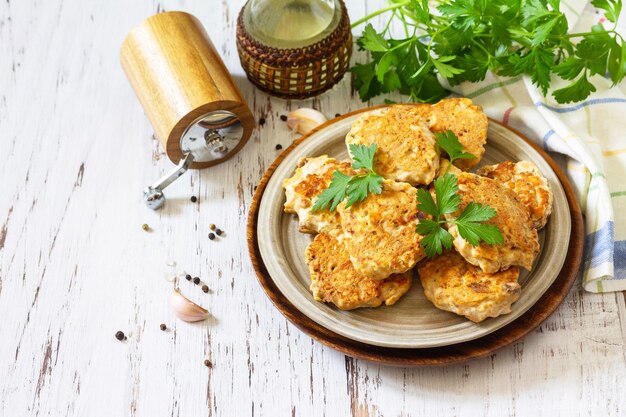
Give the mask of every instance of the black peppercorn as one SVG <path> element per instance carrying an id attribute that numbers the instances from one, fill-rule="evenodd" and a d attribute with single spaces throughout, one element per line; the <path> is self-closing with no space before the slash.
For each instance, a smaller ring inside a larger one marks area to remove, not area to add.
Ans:
<path id="1" fill-rule="evenodd" d="M 214 232 L 219 236 L 221 236 L 223 233 L 224 232 L 220 229 L 218 229 Z"/>
<path id="2" fill-rule="evenodd" d="M 190 201 L 194 203 L 197 202 L 197 198 L 194 194 L 194 196 L 191 196 Z"/>
<path id="3" fill-rule="evenodd" d="M 187 281 L 191 281 L 192 278 L 191 275 L 187 274 L 186 275 L 185 277 Z"/>
<path id="4" fill-rule="evenodd" d="M 260 118 L 259 121 L 259 125 L 263 126 L 264 125 L 266 121 L 265 118 Z"/>
<path id="5" fill-rule="evenodd" d="M 203 285 L 201 288 L 204 293 L 208 293 L 209 291 L 209 289 L 207 285 Z"/>
<path id="6" fill-rule="evenodd" d="M 125 340 L 126 338 L 125 334 L 121 331 L 117 331 L 115 334 L 115 338 L 120 341 Z"/>
<path id="7" fill-rule="evenodd" d="M 208 237 L 210 240 L 214 240 L 216 236 L 215 235 L 214 233 L 210 233 L 209 232 Z"/>
<path id="8" fill-rule="evenodd" d="M 336 117 L 334 118 L 339 117 L 342 115 L 340 113 L 336 113 L 335 116 Z"/>
<path id="9" fill-rule="evenodd" d="M 205 358 L 204 362 L 203 362 L 206 367 L 212 368 L 212 364 L 210 360 L 206 359 Z"/>
<path id="10" fill-rule="evenodd" d="M 200 281 L 199 277 L 195 277 L 194 279 L 193 277 L 193 283 L 197 285 L 198 283 L 199 285 Z"/>
<path id="11" fill-rule="evenodd" d="M 288 118 L 286 115 L 281 115 L 280 117 L 281 121 L 285 122 L 286 120 L 287 122 Z"/>
<path id="12" fill-rule="evenodd" d="M 167 326 L 163 323 L 161 324 L 160 325 L 160 330 L 165 331 L 167 328 Z"/>
<path id="13" fill-rule="evenodd" d="M 282 149 L 282 145 L 280 144 L 276 144 L 275 147 L 276 150 L 278 150 Z"/>

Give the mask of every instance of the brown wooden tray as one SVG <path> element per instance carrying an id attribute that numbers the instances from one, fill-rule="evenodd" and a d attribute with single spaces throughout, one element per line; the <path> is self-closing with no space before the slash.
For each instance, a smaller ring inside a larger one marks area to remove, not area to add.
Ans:
<path id="1" fill-rule="evenodd" d="M 576 279 L 582 261 L 584 238 L 584 227 L 581 210 L 574 193 L 566 177 L 552 158 L 530 140 L 514 129 L 507 127 L 526 141 L 546 160 L 557 175 L 565 191 L 571 214 L 571 235 L 566 262 L 554 283 L 530 310 L 510 324 L 482 338 L 462 343 L 440 347 L 420 349 L 403 349 L 378 347 L 354 341 L 337 334 L 309 319 L 290 303 L 278 289 L 267 271 L 260 254 L 256 235 L 259 204 L 268 181 L 279 164 L 298 144 L 305 140 L 313 133 L 338 120 L 372 109 L 367 107 L 344 115 L 328 122 L 298 139 L 281 154 L 268 169 L 258 185 L 251 204 L 247 226 L 247 240 L 250 257 L 258 278 L 259 282 L 272 302 L 287 319 L 305 333 L 314 339 L 349 356 L 384 364 L 400 366 L 429 366 L 459 363 L 486 356 L 521 339 L 547 319 L 564 300 Z M 492 119 L 489 123 L 502 124 Z"/>

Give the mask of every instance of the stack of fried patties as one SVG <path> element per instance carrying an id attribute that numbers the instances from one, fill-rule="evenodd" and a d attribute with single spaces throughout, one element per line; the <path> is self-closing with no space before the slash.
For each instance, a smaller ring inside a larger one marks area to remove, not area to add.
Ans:
<path id="1" fill-rule="evenodd" d="M 384 177 L 381 194 L 372 194 L 347 208 L 345 200 L 334 210 L 311 211 L 320 193 L 328 187 L 335 169 L 353 176 L 351 161 L 338 161 L 325 155 L 301 159 L 293 176 L 282 183 L 286 193 L 285 212 L 298 214 L 300 232 L 318 234 L 306 249 L 305 257 L 311 276 L 311 289 L 316 301 L 333 303 L 342 310 L 393 304 L 410 289 L 412 278 L 412 270 L 417 264 L 426 297 L 439 308 L 465 316 L 474 321 L 507 313 L 520 294 L 518 265 L 530 270 L 539 249 L 537 229 L 543 227 L 551 210 L 552 195 L 545 179 L 534 164 L 525 161 L 515 164 L 509 161 L 493 166 L 481 168 L 477 175 L 465 172 L 477 165 L 483 155 L 487 132 L 487 119 L 482 110 L 468 99 L 446 99 L 434 105 L 396 105 L 366 113 L 357 120 L 346 137 L 346 144 L 378 145 L 374 160 L 374 170 Z M 454 239 L 454 249 L 427 260 L 415 226 L 427 215 L 417 210 L 417 187 L 429 187 L 438 175 L 443 175 L 448 162 L 440 152 L 433 132 L 455 132 L 465 151 L 477 157 L 457 160 L 448 172 L 457 176 L 461 202 L 458 212 L 445 215 L 449 219 L 455 219 L 470 201 L 491 206 L 498 214 L 488 222 L 499 227 L 505 243 L 495 246 L 481 244 L 475 247 L 462 238 L 454 226 L 448 228 Z"/>

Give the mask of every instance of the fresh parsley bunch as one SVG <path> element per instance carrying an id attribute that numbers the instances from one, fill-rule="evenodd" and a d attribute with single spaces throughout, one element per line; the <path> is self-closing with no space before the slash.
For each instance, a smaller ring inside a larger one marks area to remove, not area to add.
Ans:
<path id="1" fill-rule="evenodd" d="M 369 193 L 378 194 L 382 193 L 382 185 L 383 177 L 376 173 L 373 166 L 377 145 L 372 143 L 370 146 L 355 144 L 349 144 L 349 150 L 353 160 L 352 167 L 354 170 L 362 169 L 366 172 L 350 176 L 345 174 L 338 170 L 334 171 L 331 182 L 328 188 L 321 193 L 312 208 L 312 211 L 317 211 L 329 207 L 331 211 L 334 211 L 338 205 L 347 197 L 346 207 L 349 207 L 356 203 L 364 200 Z"/>
<path id="2" fill-rule="evenodd" d="M 488 70 L 503 76 L 529 75 L 533 83 L 546 95 L 550 86 L 552 74 L 571 81 L 569 85 L 552 93 L 558 103 L 582 101 L 597 89 L 588 79 L 595 74 L 609 77 L 615 86 L 626 76 L 626 41 L 615 29 L 622 7 L 622 0 L 593 0 L 591 4 L 604 11 L 611 27 L 607 29 L 603 24 L 594 24 L 588 32 L 567 34 L 568 23 L 558 0 L 457 0 L 439 1 L 417 0 L 389 0 L 389 6 L 370 14 L 354 23 L 353 27 L 384 13 L 390 14 L 385 29 L 379 32 L 369 23 L 357 41 L 360 49 L 370 51 L 371 59 L 370 63 L 355 65 L 351 70 L 355 75 L 355 85 L 363 102 L 382 93 L 397 91 L 408 96 L 411 101 L 435 103 L 449 94 L 438 79 L 439 75 L 452 86 L 465 81 L 474 82 L 483 80 Z M 390 36 L 390 26 L 395 21 L 401 23 L 405 37 L 398 40 Z M 434 4 L 436 12 L 429 5 Z"/>
<path id="3" fill-rule="evenodd" d="M 431 215 L 432 219 L 421 219 L 416 228 L 416 232 L 424 236 L 421 242 L 428 257 L 433 257 L 442 253 L 443 248 L 450 249 L 453 243 L 453 236 L 442 226 L 446 225 L 457 225 L 460 235 L 475 247 L 482 242 L 489 244 L 503 244 L 503 238 L 497 226 L 483 223 L 497 215 L 496 211 L 491 206 L 470 202 L 456 219 L 448 221 L 443 215 L 458 211 L 460 203 L 457 178 L 446 171 L 444 175 L 434 180 L 435 200 L 427 190 L 420 188 L 417 192 L 418 210 Z M 474 158 L 474 155 L 463 152 L 463 148 L 455 134 L 450 131 L 435 134 L 438 146 L 448 154 L 450 159 L 448 170 L 454 161 L 458 159 Z"/>

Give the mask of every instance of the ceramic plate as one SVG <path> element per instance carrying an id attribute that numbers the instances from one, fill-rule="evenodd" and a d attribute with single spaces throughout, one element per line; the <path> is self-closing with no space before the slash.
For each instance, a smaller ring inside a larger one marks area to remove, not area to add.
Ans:
<path id="1" fill-rule="evenodd" d="M 330 304 L 316 303 L 309 289 L 310 279 L 303 253 L 314 236 L 299 233 L 296 215 L 283 213 L 284 195 L 281 182 L 292 175 L 301 157 L 327 155 L 340 159 L 349 158 L 343 139 L 359 114 L 332 122 L 297 145 L 276 168 L 268 182 L 259 205 L 257 221 L 257 237 L 260 254 L 270 276 L 283 295 L 303 314 L 320 325 L 349 339 L 376 346 L 400 348 L 424 348 L 457 344 L 482 337 L 512 322 L 533 306 L 556 279 L 565 261 L 571 232 L 571 218 L 565 193 L 555 173 L 543 157 L 514 132 L 499 124 L 490 123 L 486 151 L 480 165 L 488 165 L 508 160 L 530 160 L 536 163 L 549 182 L 554 194 L 553 212 L 547 225 L 539 234 L 541 249 L 531 272 L 523 271 L 520 277 L 522 292 L 520 299 L 512 305 L 512 313 L 477 324 L 462 317 L 437 309 L 425 298 L 419 279 L 415 276 L 411 290 L 393 306 L 342 311 Z"/>

